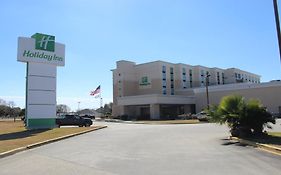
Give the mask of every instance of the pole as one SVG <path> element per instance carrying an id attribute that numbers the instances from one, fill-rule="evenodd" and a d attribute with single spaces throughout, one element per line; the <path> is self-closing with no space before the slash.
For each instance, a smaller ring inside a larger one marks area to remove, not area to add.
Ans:
<path id="1" fill-rule="evenodd" d="M 209 80 L 209 76 L 210 76 L 207 72 L 206 79 L 206 92 L 207 104 L 207 108 L 209 111 L 209 94 L 208 90 Z"/>
<path id="2" fill-rule="evenodd" d="M 279 54 L 280 60 L 281 62 L 281 41 L 280 26 L 279 15 L 278 11 L 278 7 L 277 0 L 273 0 L 274 10 L 275 16 L 276 28 L 278 40 L 279 50 Z"/>
<path id="3" fill-rule="evenodd" d="M 77 111 L 79 114 L 80 106 L 80 102 L 81 104 L 80 100 L 78 103 L 78 107 Z"/>
<path id="4" fill-rule="evenodd" d="M 103 101 L 102 96 L 101 89 L 100 90 L 100 95 L 99 93 L 100 97 L 100 105 L 101 113 L 101 117 L 103 114 L 103 110 L 102 105 L 103 107 L 103 103 L 102 99 Z M 99 87 L 101 88 L 101 86 Z"/>

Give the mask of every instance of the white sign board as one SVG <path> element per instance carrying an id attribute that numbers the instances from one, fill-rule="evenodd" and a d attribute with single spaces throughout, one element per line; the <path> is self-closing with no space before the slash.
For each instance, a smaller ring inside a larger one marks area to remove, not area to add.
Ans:
<path id="1" fill-rule="evenodd" d="M 36 39 L 32 38 L 23 37 L 19 37 L 18 40 L 18 49 L 17 60 L 23 62 L 35 62 L 40 63 L 51 64 L 59 66 L 64 66 L 65 64 L 65 45 L 63 44 L 58 43 L 54 43 L 54 51 L 42 50 L 40 50 L 36 49 L 36 42 L 41 42 L 42 44 L 42 41 L 36 41 Z M 48 44 L 47 40 L 46 42 L 46 46 Z"/>
<path id="2" fill-rule="evenodd" d="M 56 121 L 55 123 L 56 115 L 56 66 L 65 66 L 65 45 L 55 42 L 55 36 L 48 35 L 37 33 L 30 38 L 24 37 L 18 37 L 18 49 L 17 60 L 21 62 L 27 62 L 27 68 L 26 91 L 26 112 L 25 114 L 27 127 L 28 129 L 47 128 L 51 128 L 56 127 Z"/>

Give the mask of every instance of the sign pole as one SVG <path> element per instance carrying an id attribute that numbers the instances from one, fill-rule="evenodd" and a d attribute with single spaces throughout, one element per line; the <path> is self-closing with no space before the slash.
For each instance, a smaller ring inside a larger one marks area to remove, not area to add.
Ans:
<path id="1" fill-rule="evenodd" d="M 281 41 L 280 26 L 279 15 L 278 11 L 278 7 L 277 0 L 273 0 L 274 10 L 275 16 L 276 28 L 278 40 L 279 50 L 279 54 L 280 60 L 281 62 Z"/>

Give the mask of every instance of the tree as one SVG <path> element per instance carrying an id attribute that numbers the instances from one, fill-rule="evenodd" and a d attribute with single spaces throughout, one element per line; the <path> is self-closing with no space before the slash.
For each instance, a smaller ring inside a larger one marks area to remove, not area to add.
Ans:
<path id="1" fill-rule="evenodd" d="M 96 111 L 103 114 L 111 114 L 112 113 L 112 109 L 113 103 L 111 102 L 107 104 L 104 104 L 104 106 L 100 108 L 99 107 Z"/>
<path id="2" fill-rule="evenodd" d="M 7 116 L 8 112 L 8 107 L 5 105 L 0 105 L 0 116 Z"/>
<path id="3" fill-rule="evenodd" d="M 25 109 L 21 109 L 20 114 L 19 112 L 19 116 L 24 116 L 25 114 Z"/>
<path id="4" fill-rule="evenodd" d="M 70 112 L 71 109 L 69 109 L 71 108 L 64 104 L 59 104 L 59 106 L 58 104 L 56 108 L 57 114 L 58 114 Z"/>
<path id="5" fill-rule="evenodd" d="M 218 106 L 212 106 L 207 112 L 210 116 L 210 120 L 222 124 L 226 124 L 230 127 L 230 131 L 233 136 L 244 136 L 253 134 L 258 135 L 262 134 L 265 126 L 269 127 L 268 123 L 270 122 L 274 124 L 275 120 L 270 113 L 266 111 L 266 110 L 259 101 L 254 99 L 247 101 L 241 96 L 237 95 L 224 96 Z"/>

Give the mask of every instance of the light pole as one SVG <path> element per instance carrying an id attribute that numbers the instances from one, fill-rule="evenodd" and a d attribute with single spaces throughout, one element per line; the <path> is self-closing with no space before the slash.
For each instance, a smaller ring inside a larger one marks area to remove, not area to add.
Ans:
<path id="1" fill-rule="evenodd" d="M 208 90 L 209 80 L 210 75 L 211 76 L 207 71 L 206 77 L 206 81 L 205 79 L 206 83 L 206 92 L 207 106 L 208 111 L 209 109 L 209 94 Z"/>
<path id="2" fill-rule="evenodd" d="M 276 28 L 278 40 L 279 50 L 280 62 L 281 60 L 281 41 L 280 26 L 279 16 L 278 9 L 278 5 L 277 0 L 273 0 L 274 10 L 275 16 Z"/>
<path id="3" fill-rule="evenodd" d="M 80 103 L 82 102 L 78 101 L 78 106 L 77 113 L 79 113 L 80 107 Z"/>

